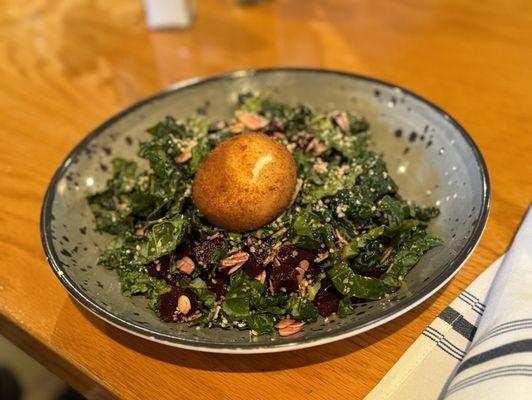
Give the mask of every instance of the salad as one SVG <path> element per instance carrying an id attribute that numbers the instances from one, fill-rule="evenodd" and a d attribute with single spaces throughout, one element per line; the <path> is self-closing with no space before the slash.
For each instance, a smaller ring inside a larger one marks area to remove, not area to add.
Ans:
<path id="1" fill-rule="evenodd" d="M 320 113 L 305 105 L 289 106 L 261 94 L 247 93 L 239 96 L 233 118 L 210 123 L 202 110 L 182 122 L 170 116 L 148 130 L 151 139 L 140 143 L 138 154 L 150 167 L 141 170 L 135 161 L 117 158 L 112 161 L 113 172 L 103 191 L 89 195 L 87 199 L 94 216 L 96 231 L 111 235 L 112 239 L 102 252 L 98 263 L 117 272 L 124 296 L 143 295 L 148 301 L 148 305 L 165 322 L 182 322 L 207 327 L 248 330 L 254 335 L 276 333 L 286 336 L 302 331 L 304 324 L 335 314 L 344 317 L 354 312 L 354 304 L 384 298 L 401 287 L 405 276 L 426 252 L 441 242 L 426 231 L 429 221 L 440 213 L 437 208 L 418 205 L 402 198 L 380 155 L 368 148 L 371 135 L 367 121 L 361 116 L 346 112 Z M 231 232 L 209 223 L 195 205 L 191 195 L 194 178 L 204 159 L 219 143 L 241 134 L 254 132 L 265 134 L 284 145 L 293 156 L 297 170 L 297 185 L 291 205 L 275 220 L 255 230 L 242 232 Z"/>

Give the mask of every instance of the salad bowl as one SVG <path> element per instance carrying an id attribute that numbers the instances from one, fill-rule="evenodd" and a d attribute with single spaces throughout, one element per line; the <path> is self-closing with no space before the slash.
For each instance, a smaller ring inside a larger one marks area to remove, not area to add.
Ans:
<path id="1" fill-rule="evenodd" d="M 108 322 L 133 334 L 168 345 L 201 351 L 227 353 L 262 353 L 292 350 L 328 343 L 363 332 L 383 324 L 409 311 L 430 297 L 456 274 L 475 248 L 482 234 L 489 211 L 490 193 L 488 171 L 479 150 L 463 127 L 439 107 L 406 89 L 374 79 L 348 73 L 314 69 L 272 69 L 246 70 L 181 82 L 124 110 L 99 126 L 71 151 L 52 178 L 44 199 L 41 216 L 41 236 L 47 258 L 53 270 L 70 295 L 83 306 Z M 429 224 L 429 232 L 441 238 L 444 243 L 430 250 L 408 274 L 403 286 L 385 299 L 355 304 L 355 313 L 344 318 L 333 316 L 305 326 L 304 331 L 289 337 L 266 335 L 255 336 L 236 329 L 199 329 L 195 326 L 162 322 L 148 307 L 143 297 L 123 297 L 116 273 L 97 264 L 97 259 L 109 238 L 94 231 L 94 219 L 86 200 L 87 195 L 103 189 L 110 174 L 111 159 L 118 157 L 137 160 L 136 151 L 138 142 L 147 139 L 146 129 L 169 114 L 182 119 L 200 109 L 212 120 L 228 117 L 239 94 L 248 91 L 270 93 L 283 102 L 308 104 L 321 111 L 344 110 L 363 115 L 369 122 L 373 136 L 371 148 L 383 155 L 390 174 L 399 186 L 401 195 L 418 203 L 438 207 L 441 214 Z"/>

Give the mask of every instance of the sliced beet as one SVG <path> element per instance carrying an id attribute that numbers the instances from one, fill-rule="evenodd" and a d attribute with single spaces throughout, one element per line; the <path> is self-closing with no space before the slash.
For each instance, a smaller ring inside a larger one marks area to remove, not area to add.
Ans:
<path id="1" fill-rule="evenodd" d="M 219 235 L 211 239 L 206 239 L 202 241 L 192 249 L 195 258 L 199 265 L 205 267 L 209 266 L 209 260 L 214 253 L 222 248 L 224 244 L 223 236 Z"/>
<path id="2" fill-rule="evenodd" d="M 216 274 L 213 278 L 209 279 L 207 285 L 209 290 L 215 294 L 217 300 L 219 300 L 226 294 L 229 289 L 229 277 L 225 274 Z"/>
<path id="3" fill-rule="evenodd" d="M 279 118 L 275 117 L 273 117 L 269 122 L 267 126 L 264 129 L 264 133 L 268 134 L 268 135 L 272 134 L 276 132 L 281 132 L 282 134 L 285 130 L 285 128 L 282 122 Z"/>
<path id="4" fill-rule="evenodd" d="M 307 134 L 303 132 L 299 132 L 292 140 L 292 142 L 294 142 L 298 148 L 304 151 L 307 149 L 310 143 L 314 138 L 314 137 Z"/>
<path id="5" fill-rule="evenodd" d="M 195 293 L 189 288 L 184 289 L 174 286 L 170 291 L 161 295 L 159 299 L 159 311 L 161 319 L 166 322 L 174 322 L 181 321 L 187 317 L 195 314 L 198 310 L 198 305 Z M 184 295 L 187 296 L 190 302 L 190 310 L 185 314 L 180 313 L 178 309 L 178 304 L 179 298 Z"/>
<path id="6" fill-rule="evenodd" d="M 270 275 L 271 282 L 274 292 L 282 292 L 291 293 L 297 291 L 299 286 L 298 281 L 299 272 L 296 268 L 300 267 L 302 262 L 304 261 L 308 262 L 307 268 L 312 269 L 315 264 L 314 260 L 317 255 L 317 251 L 303 249 L 288 243 L 281 247 L 276 257 L 276 261 Z"/>
<path id="7" fill-rule="evenodd" d="M 262 273 L 263 270 L 265 269 L 264 266 L 258 263 L 256 258 L 255 257 L 251 252 L 250 255 L 247 261 L 243 264 L 241 268 L 246 274 L 252 278 L 256 277 L 257 276 Z"/>
<path id="8" fill-rule="evenodd" d="M 194 246 L 189 242 L 188 242 L 178 247 L 176 251 L 175 250 L 176 259 L 180 259 L 184 257 L 194 258 L 193 250 Z"/>
<path id="9" fill-rule="evenodd" d="M 330 316 L 332 314 L 337 312 L 339 307 L 340 297 L 336 292 L 332 291 L 325 291 L 316 295 L 313 302 L 321 316 L 326 317 Z"/>
<path id="10" fill-rule="evenodd" d="M 318 294 L 334 290 L 336 290 L 330 277 L 326 276 L 320 282 L 320 288 L 318 292 Z"/>
<path id="11" fill-rule="evenodd" d="M 297 291 L 299 286 L 297 276 L 298 278 L 298 271 L 293 267 L 286 264 L 282 265 L 274 266 L 272 269 L 270 277 L 271 285 L 274 292 L 292 293 Z"/>
<path id="12" fill-rule="evenodd" d="M 314 304 L 317 308 L 321 316 L 326 317 L 338 311 L 339 303 L 341 297 L 334 286 L 332 280 L 328 277 L 324 277 L 320 282 L 320 288 L 313 301 Z"/>
<path id="13" fill-rule="evenodd" d="M 373 268 L 372 270 L 365 272 L 361 273 L 361 275 L 374 278 L 380 278 L 386 271 L 385 269 L 379 268 Z"/>
<path id="14" fill-rule="evenodd" d="M 245 250 L 254 256 L 257 263 L 261 265 L 264 265 L 272 252 L 272 242 L 267 239 L 258 239 L 251 237 L 246 240 L 246 246 Z"/>
<path id="15" fill-rule="evenodd" d="M 171 255 L 165 255 L 147 265 L 147 270 L 148 274 L 153 277 L 160 279 L 169 280 L 169 273 L 171 261 Z"/>
<path id="16" fill-rule="evenodd" d="M 295 268 L 300 266 L 301 261 L 308 261 L 310 267 L 314 267 L 315 265 L 314 259 L 318 256 L 318 250 L 310 250 L 301 248 L 296 246 L 292 244 L 286 244 L 282 246 L 277 255 L 277 259 L 281 265 L 290 266 Z"/>

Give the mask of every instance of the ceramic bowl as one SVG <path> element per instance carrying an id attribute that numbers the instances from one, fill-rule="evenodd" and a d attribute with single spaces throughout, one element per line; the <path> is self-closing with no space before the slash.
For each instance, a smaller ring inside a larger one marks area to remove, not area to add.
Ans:
<path id="1" fill-rule="evenodd" d="M 348 73 L 310 69 L 265 69 L 239 71 L 212 77 L 188 80 L 133 105 L 102 124 L 73 149 L 56 172 L 50 184 L 43 203 L 41 221 L 42 240 L 48 260 L 58 278 L 73 298 L 92 312 L 114 325 L 139 336 L 169 345 L 202 351 L 232 353 L 264 353 L 304 348 L 342 339 L 371 329 L 403 314 L 423 302 L 449 281 L 466 261 L 478 242 L 485 225 L 489 208 L 489 181 L 485 163 L 478 149 L 466 131 L 450 116 L 432 103 L 409 91 L 388 83 Z M 307 325 L 302 333 L 285 338 L 267 335 L 252 336 L 246 331 L 214 329 L 198 329 L 182 324 L 164 323 L 148 308 L 143 297 L 126 298 L 121 294 L 119 281 L 115 273 L 96 264 L 99 255 L 109 238 L 94 232 L 93 218 L 85 199 L 87 194 L 102 189 L 110 175 L 109 164 L 117 156 L 136 159 L 137 143 L 147 138 L 146 129 L 169 114 L 182 119 L 202 107 L 212 119 L 228 117 L 239 93 L 250 90 L 270 93 L 283 102 L 309 104 L 321 111 L 346 110 L 362 114 L 369 120 L 374 136 L 372 146 L 382 154 L 404 197 L 428 205 L 439 205 L 442 214 L 431 223 L 429 230 L 444 239 L 445 244 L 429 251 L 408 275 L 403 288 L 385 300 L 357 304 L 355 314 L 343 319 L 334 317 Z"/>

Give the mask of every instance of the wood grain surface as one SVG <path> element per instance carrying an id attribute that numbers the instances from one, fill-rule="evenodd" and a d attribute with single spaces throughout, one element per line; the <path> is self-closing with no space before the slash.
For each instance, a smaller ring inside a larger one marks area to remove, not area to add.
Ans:
<path id="1" fill-rule="evenodd" d="M 191 30 L 150 32 L 145 28 L 140 0 L 76 0 L 34 1 L 2 0 L 0 10 L 0 332 L 92 398 L 117 397 L 127 399 L 171 398 L 190 399 L 362 399 L 429 323 L 464 288 L 506 249 L 532 197 L 532 3 L 528 0 L 433 0 L 361 1 L 341 0 L 277 0 L 244 7 L 231 0 L 199 0 L 197 17 Z M 165 347 L 128 335 L 91 316 L 72 301 L 51 272 L 43 254 L 39 236 L 39 212 L 46 186 L 63 157 L 87 132 L 130 103 L 184 78 L 255 66 L 315 66 L 356 72 L 395 82 L 429 98 L 452 114 L 468 129 L 487 160 L 492 182 L 492 209 L 485 234 L 473 256 L 448 286 L 416 309 L 383 326 L 353 338 L 307 350 L 272 355 L 238 356 L 204 354 Z"/>

